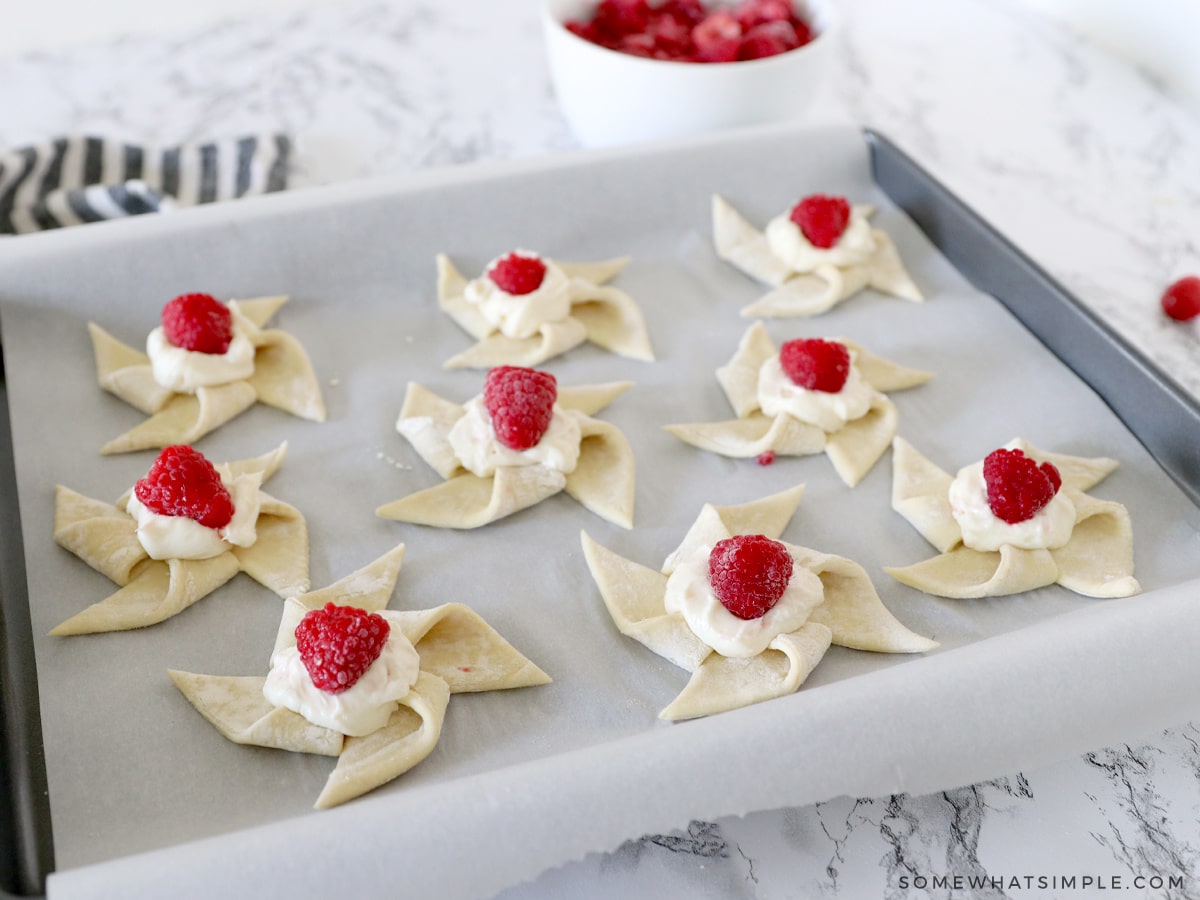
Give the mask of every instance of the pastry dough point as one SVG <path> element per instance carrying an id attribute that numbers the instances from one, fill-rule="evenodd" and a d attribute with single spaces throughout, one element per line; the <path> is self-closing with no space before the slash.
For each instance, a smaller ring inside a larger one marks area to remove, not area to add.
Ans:
<path id="1" fill-rule="evenodd" d="M 257 401 L 306 419 L 324 421 L 326 413 L 317 378 L 303 346 L 291 335 L 279 330 L 260 330 L 287 300 L 287 296 L 272 296 L 245 300 L 229 300 L 229 307 L 247 318 L 256 332 L 249 336 L 255 346 L 255 372 L 247 379 L 199 389 L 193 394 L 176 393 L 159 385 L 154 379 L 148 355 L 119 341 L 95 323 L 87 323 L 97 364 L 97 379 L 101 387 L 149 416 L 147 420 L 104 445 L 101 452 L 106 455 L 192 443 L 241 414 Z"/>
<path id="2" fill-rule="evenodd" d="M 875 250 L 865 262 L 839 266 L 828 264 L 816 265 L 812 271 L 796 271 L 773 251 L 764 233 L 753 226 L 722 197 L 712 195 L 712 222 L 714 246 L 717 255 L 751 277 L 773 288 L 768 294 L 743 308 L 741 314 L 747 317 L 787 317 L 820 315 L 868 287 L 911 302 L 922 302 L 924 298 L 904 267 L 894 243 L 886 233 L 878 229 L 871 229 Z M 868 218 L 874 211 L 873 205 L 863 204 L 854 206 L 854 213 Z"/>
<path id="3" fill-rule="evenodd" d="M 766 649 L 752 657 L 736 658 L 721 656 L 696 635 L 680 612 L 666 612 L 667 579 L 678 565 L 735 534 L 762 534 L 775 540 L 792 518 L 804 490 L 802 485 L 749 503 L 722 507 L 705 505 L 680 545 L 657 572 L 606 549 L 585 533 L 580 536 L 589 570 L 617 630 L 693 674 L 686 687 L 659 715 L 668 720 L 692 718 L 744 706 L 797 691 L 832 643 L 869 651 L 913 653 L 934 649 L 937 644 L 908 630 L 886 610 L 864 570 L 853 561 L 785 543 L 795 566 L 805 568 L 821 582 L 821 599 L 808 618 L 791 631 L 774 635 Z"/>
<path id="4" fill-rule="evenodd" d="M 715 422 L 664 425 L 666 431 L 688 444 L 731 458 L 755 458 L 769 451 L 777 456 L 802 456 L 825 452 L 841 480 L 850 487 L 856 486 L 875 465 L 892 443 L 899 422 L 895 405 L 880 391 L 910 389 L 931 379 L 931 373 L 902 366 L 867 351 L 853 342 L 836 337 L 851 353 L 853 367 L 872 394 L 868 412 L 830 432 L 801 420 L 784 410 L 768 417 L 760 408 L 759 386 L 765 364 L 778 353 L 761 322 L 756 322 L 747 329 L 729 362 L 716 370 L 717 379 L 738 419 Z"/>
<path id="5" fill-rule="evenodd" d="M 63 486 L 56 487 L 54 541 L 121 587 L 116 593 L 64 621 L 48 633 L 61 636 L 134 629 L 156 624 L 183 611 L 242 571 L 284 598 L 309 588 L 307 523 L 297 509 L 260 491 L 260 513 L 255 525 L 258 540 L 249 547 L 231 547 L 217 556 L 202 560 L 150 560 L 136 535 L 136 522 L 124 509 L 128 494 L 115 506 L 83 496 Z M 287 443 L 256 458 L 214 465 L 223 476 L 260 475 L 265 482 L 279 467 L 286 455 Z"/>
<path id="6" fill-rule="evenodd" d="M 168 674 L 186 699 L 223 735 L 233 742 L 339 757 L 314 805 L 317 809 L 328 808 L 350 800 L 399 777 L 428 756 L 439 742 L 450 694 L 519 688 L 550 683 L 549 676 L 514 648 L 476 613 L 460 603 L 447 603 L 429 610 L 389 612 L 390 625 L 412 644 L 420 661 L 419 675 L 406 696 L 397 701 L 385 725 L 366 736 L 345 736 L 336 730 L 311 724 L 299 714 L 267 702 L 262 690 L 267 679 L 257 676 L 212 676 L 168 670 Z M 296 647 L 295 629 L 307 612 L 332 603 L 377 612 L 384 610 L 393 592 L 406 551 L 402 543 L 370 563 L 326 587 L 286 601 L 272 654 Z"/>
<path id="7" fill-rule="evenodd" d="M 1040 462 L 1049 461 L 1059 469 L 1063 490 L 1075 508 L 1075 524 L 1066 546 L 1050 549 L 1024 549 L 1003 543 L 997 551 L 980 551 L 963 546 L 961 530 L 952 515 L 948 495 L 952 477 L 929 461 L 903 439 L 894 441 L 892 504 L 942 555 L 912 565 L 884 569 L 900 582 L 923 592 L 953 599 L 969 599 L 1013 594 L 1055 584 L 1089 597 L 1128 597 L 1141 591 L 1134 572 L 1132 529 L 1127 510 L 1120 503 L 1098 500 L 1082 493 L 1116 468 L 1117 462 L 1106 457 L 1088 458 L 1042 452 L 1019 437 L 1007 445 Z"/>
<path id="8" fill-rule="evenodd" d="M 271 705 L 263 695 L 264 676 L 215 676 L 168 670 L 171 680 L 192 705 L 225 737 L 235 743 L 329 756 L 338 756 L 342 751 L 344 736 L 338 732 L 311 723 L 290 710 Z"/>
<path id="9" fill-rule="evenodd" d="M 559 388 L 558 406 L 576 415 L 581 437 L 580 454 L 574 470 L 566 474 L 544 465 L 499 466 L 493 475 L 482 477 L 469 472 L 462 466 L 449 439 L 450 432 L 467 411 L 465 407 L 448 401 L 416 383 L 409 383 L 396 429 L 445 481 L 378 507 L 375 514 L 383 518 L 435 527 L 462 529 L 478 528 L 536 504 L 563 491 L 593 513 L 624 528 L 632 527 L 635 493 L 635 466 L 632 448 L 620 430 L 609 423 L 590 417 L 631 388 L 631 381 Z"/>
<path id="10" fill-rule="evenodd" d="M 436 257 L 438 303 L 440 308 L 478 343 L 443 363 L 444 368 L 489 368 L 505 365 L 535 367 L 588 341 L 617 355 L 643 361 L 653 361 L 654 357 L 644 317 L 636 302 L 627 293 L 606 284 L 628 265 L 629 257 L 582 263 L 547 261 L 557 266 L 567 278 L 571 312 L 563 319 L 543 323 L 537 334 L 526 338 L 514 338 L 503 335 L 466 296 L 468 282 L 444 253 Z"/>

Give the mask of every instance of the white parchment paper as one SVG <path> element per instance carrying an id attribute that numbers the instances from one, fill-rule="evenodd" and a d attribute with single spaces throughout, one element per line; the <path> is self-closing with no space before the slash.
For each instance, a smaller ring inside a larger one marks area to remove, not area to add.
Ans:
<path id="1" fill-rule="evenodd" d="M 447 897 L 479 896 L 641 833 L 685 826 L 689 820 L 853 795 L 941 789 L 1045 763 L 1142 729 L 1183 720 L 1196 708 L 1200 515 L 1099 398 L 991 299 L 973 290 L 872 184 L 862 137 L 852 130 L 757 132 L 690 144 L 422 174 L 402 181 L 356 184 L 34 237 L 0 245 L 0 312 L 18 468 L 57 863 L 50 896 L 202 896 L 359 891 Z M 280 600 L 242 575 L 176 618 L 144 631 L 61 639 L 43 636 L 53 625 L 112 591 L 110 582 L 52 543 L 53 485 L 113 501 L 147 470 L 153 453 L 102 459 L 98 448 L 141 416 L 97 387 L 85 323 L 93 319 L 129 343 L 140 343 L 171 296 L 196 289 L 233 297 L 289 292 L 277 323 L 305 342 L 325 389 L 330 421 L 319 426 L 258 406 L 197 445 L 214 461 L 252 456 L 288 440 L 290 455 L 268 490 L 305 512 L 310 526 L 313 586 L 324 586 L 403 541 L 408 550 L 392 607 L 423 608 L 451 600 L 468 603 L 556 680 L 546 688 L 453 697 L 439 748 L 414 770 L 369 796 L 324 813 L 309 809 L 334 761 L 227 743 L 167 681 L 167 667 L 219 674 L 264 674 L 279 619 Z M 759 225 L 809 192 L 839 193 L 880 206 L 875 222 L 890 233 L 929 302 L 918 306 L 867 291 L 820 319 L 767 322 L 776 344 L 796 336 L 846 336 L 895 361 L 937 373 L 928 385 L 894 395 L 902 436 L 951 473 L 1019 434 L 1045 450 L 1117 457 L 1122 467 L 1092 492 L 1130 507 L 1141 597 L 1089 601 L 1058 588 L 978 602 L 933 599 L 897 584 L 882 571 L 935 553 L 890 507 L 890 458 L 850 491 L 822 455 L 764 466 L 707 455 L 666 435 L 661 424 L 731 417 L 714 375 L 749 324 L 736 313 L 763 289 L 715 258 L 709 239 L 709 195 L 718 191 Z M 659 362 L 637 364 L 586 346 L 546 365 L 564 385 L 631 379 L 637 386 L 600 415 L 624 429 L 638 458 L 636 528 L 628 533 L 589 514 L 564 494 L 479 532 L 448 532 L 377 520 L 375 506 L 439 481 L 393 429 L 408 380 L 461 402 L 479 391 L 483 373 L 440 369 L 472 340 L 436 310 L 433 256 L 447 251 L 468 275 L 515 246 L 571 261 L 633 255 L 618 282 L 645 310 Z M 616 552 L 657 568 L 705 503 L 740 503 L 803 482 L 807 493 L 784 539 L 860 561 L 895 615 L 942 646 L 924 659 L 833 649 L 797 695 L 699 721 L 669 726 L 655 717 L 685 683 L 687 674 L 617 633 L 587 572 L 578 541 L 581 529 Z"/>

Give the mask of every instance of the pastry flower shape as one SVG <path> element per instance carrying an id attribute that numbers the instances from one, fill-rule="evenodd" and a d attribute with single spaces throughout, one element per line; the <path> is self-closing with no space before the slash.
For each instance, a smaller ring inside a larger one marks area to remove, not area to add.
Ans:
<path id="1" fill-rule="evenodd" d="M 897 428 L 897 410 L 883 392 L 908 389 L 928 381 L 932 374 L 896 365 L 847 340 L 799 339 L 786 342 L 778 353 L 762 324 L 758 321 L 747 330 L 729 364 L 717 370 L 717 378 L 739 419 L 707 423 L 668 425 L 666 430 L 685 442 L 719 454 L 735 458 L 826 453 L 842 480 L 852 488 L 866 475 L 889 446 Z"/>
<path id="2" fill-rule="evenodd" d="M 1010 595 L 1057 583 L 1081 595 L 1106 598 L 1131 596 L 1141 590 L 1134 576 L 1132 529 L 1127 509 L 1119 503 L 1095 499 L 1084 493 L 1116 469 L 1118 462 L 1108 458 L 1085 458 L 1042 452 L 1018 437 L 980 462 L 962 469 L 952 478 L 899 437 L 894 440 L 892 505 L 942 554 L 927 561 L 886 571 L 902 583 L 931 594 L 955 599 Z"/>
<path id="3" fill-rule="evenodd" d="M 714 242 L 717 255 L 757 280 L 771 286 L 774 290 L 741 310 L 743 316 L 785 317 L 818 315 L 868 287 L 914 302 L 922 302 L 922 295 L 907 272 L 891 239 L 884 231 L 872 228 L 868 220 L 875 208 L 869 204 L 851 206 L 845 198 L 817 194 L 804 197 L 795 207 L 771 220 L 763 233 L 753 227 L 726 200 L 714 194 L 712 201 Z"/>
<path id="4" fill-rule="evenodd" d="M 628 382 L 559 388 L 553 375 L 528 368 L 503 366 L 488 371 L 484 392 L 460 406 L 410 382 L 396 428 L 445 482 L 377 508 L 377 516 L 436 527 L 467 529 L 482 526 L 528 507 L 564 490 L 589 510 L 621 527 L 632 528 L 635 476 L 633 453 L 624 435 L 613 425 L 590 417 L 633 386 Z"/>
<path id="5" fill-rule="evenodd" d="M 536 366 L 587 341 L 619 355 L 649 362 L 654 358 L 641 309 L 626 293 L 607 284 L 629 261 L 627 257 L 591 263 L 558 262 L 522 249 L 489 262 L 482 277 L 467 282 L 444 254 L 437 257 L 439 306 L 478 343 L 444 363 L 446 368 L 488 368 L 501 365 Z"/>
<path id="6" fill-rule="evenodd" d="M 61 485 L 56 486 L 54 540 L 121 587 L 117 592 L 57 625 L 50 633 L 58 636 L 126 630 L 157 624 L 177 614 L 215 590 L 241 571 L 285 598 L 308 590 L 308 540 L 305 520 L 295 508 L 266 494 L 259 487 L 275 473 L 286 455 L 287 443 L 257 458 L 215 465 L 189 446 L 171 446 L 162 451 L 147 475 L 113 505 L 81 495 Z"/>
<path id="7" fill-rule="evenodd" d="M 339 757 L 314 807 L 328 808 L 360 796 L 402 775 L 430 754 L 439 740 L 450 694 L 499 690 L 546 684 L 552 680 L 464 604 L 449 603 L 422 611 L 385 610 L 396 583 L 405 550 L 401 544 L 375 561 L 330 586 L 286 601 L 267 676 L 218 676 L 169 670 L 170 678 L 199 713 L 234 743 Z"/>
<path id="8" fill-rule="evenodd" d="M 887 611 L 862 567 L 850 560 L 777 540 L 795 512 L 803 492 L 802 485 L 744 505 L 724 507 L 705 505 L 680 546 L 669 555 L 660 573 L 621 557 L 582 534 L 584 556 L 617 629 L 692 674 L 688 684 L 659 717 L 671 720 L 699 717 L 795 692 L 832 644 L 873 652 L 918 653 L 934 649 L 937 643 L 911 632 Z"/>
<path id="9" fill-rule="evenodd" d="M 222 302 L 207 294 L 184 294 L 170 301 L 162 311 L 162 325 L 149 333 L 145 354 L 119 341 L 94 322 L 89 324 L 100 386 L 149 416 L 144 422 L 105 444 L 101 453 L 114 454 L 195 442 L 246 410 L 257 401 L 311 421 L 325 421 L 325 408 L 317 380 L 303 346 L 288 333 L 264 326 L 287 300 L 286 295 Z"/>

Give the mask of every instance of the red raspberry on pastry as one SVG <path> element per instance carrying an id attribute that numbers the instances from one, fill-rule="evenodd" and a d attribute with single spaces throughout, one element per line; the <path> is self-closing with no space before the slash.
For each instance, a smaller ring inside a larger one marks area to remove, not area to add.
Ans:
<path id="1" fill-rule="evenodd" d="M 380 655 L 390 632 L 390 624 L 381 616 L 355 607 L 341 606 L 329 602 L 322 609 L 308 611 L 296 628 L 295 635 L 300 658 L 316 687 L 330 693 L 340 693 L 352 687 Z"/>
<path id="2" fill-rule="evenodd" d="M 150 510 L 161 515 L 188 517 L 211 529 L 227 526 L 233 516 L 234 508 L 230 493 L 222 483 L 215 468 L 201 453 L 186 445 L 173 445 L 162 450 L 147 475 L 135 484 L 134 493 L 138 500 Z"/>
<path id="3" fill-rule="evenodd" d="M 997 449 L 985 458 L 983 468 L 989 506 L 994 515 L 1009 524 L 1015 524 L 1032 518 L 1052 500 L 1061 486 L 1061 476 L 1056 467 L 1047 461 L 1039 465 L 1020 450 Z"/>
<path id="4" fill-rule="evenodd" d="M 744 620 L 759 618 L 775 606 L 784 593 L 791 579 L 794 562 L 785 545 L 760 535 L 738 535 L 718 542 L 709 555 L 709 575 L 710 583 L 718 599 L 734 616 Z"/>
<path id="5" fill-rule="evenodd" d="M 1161 304 L 1164 311 L 1171 318 L 1180 321 L 1187 321 L 1200 315 L 1200 277 L 1194 276 L 1187 276 L 1176 281 L 1167 288 L 1161 299 Z"/>
<path id="6" fill-rule="evenodd" d="M 166 336 L 171 345 L 192 351 L 210 354 L 222 354 L 226 352 L 233 337 L 232 315 L 228 307 L 211 295 L 202 293 L 191 293 L 178 296 L 165 305 L 162 311 L 162 324 Z"/>
<path id="7" fill-rule="evenodd" d="M 783 343 L 780 355 L 781 366 L 791 381 L 801 387 L 811 390 L 833 393 L 840 392 L 850 373 L 851 361 L 848 349 L 842 343 L 820 339 L 797 339 Z"/>
<path id="8" fill-rule="evenodd" d="M 851 212 L 850 205 L 845 197 L 817 194 L 804 197 L 791 211 L 790 218 L 800 229 L 804 236 L 815 248 L 826 249 L 833 247 L 844 232 L 849 223 Z"/>
<path id="9" fill-rule="evenodd" d="M 546 265 L 537 257 L 512 252 L 492 264 L 487 271 L 488 277 L 502 290 L 511 295 L 525 295 L 533 292 L 541 285 L 546 273 Z"/>
<path id="10" fill-rule="evenodd" d="M 557 397 L 557 384 L 554 375 L 529 368 L 510 366 L 492 368 L 486 377 L 483 395 L 484 403 L 492 421 L 493 428 L 500 443 L 514 450 L 526 450 L 536 445 L 549 427 L 553 414 L 553 407 Z"/>

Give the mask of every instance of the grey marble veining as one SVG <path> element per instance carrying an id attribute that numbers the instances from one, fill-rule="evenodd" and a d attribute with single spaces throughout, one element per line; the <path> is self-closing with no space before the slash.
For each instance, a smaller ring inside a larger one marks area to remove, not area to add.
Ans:
<path id="1" fill-rule="evenodd" d="M 1172 323 L 1158 312 L 1158 294 L 1171 279 L 1200 269 L 1200 113 L 1127 62 L 1012 0 L 931 0 L 916 7 L 879 0 L 847 0 L 839 6 L 845 22 L 837 65 L 813 119 L 871 125 L 894 139 L 1190 391 L 1200 397 L 1200 371 L 1194 365 L 1200 323 Z M 541 49 L 536 4 L 357 0 L 221 25 L 167 39 L 125 39 L 70 53 L 0 59 L 0 146 L 12 147 L 64 133 L 89 133 L 162 144 L 270 129 L 284 130 L 297 138 L 295 187 L 409 170 L 570 150 L 576 146 L 555 104 Z M 724 898 L 1097 896 L 1099 887 L 1033 889 L 1005 879 L 1069 876 L 1127 879 L 1127 897 L 1200 897 L 1200 726 L 1185 723 L 1156 735 L 994 781 L 930 795 L 836 799 L 813 806 L 692 824 L 678 833 L 634 838 L 615 850 L 564 865 L 501 895 L 508 900 L 554 897 L 679 896 Z M 917 881 L 938 876 L 985 877 L 987 885 L 956 892 Z M 1165 882 L 1136 887 L 1132 879 L 1150 875 Z"/>

